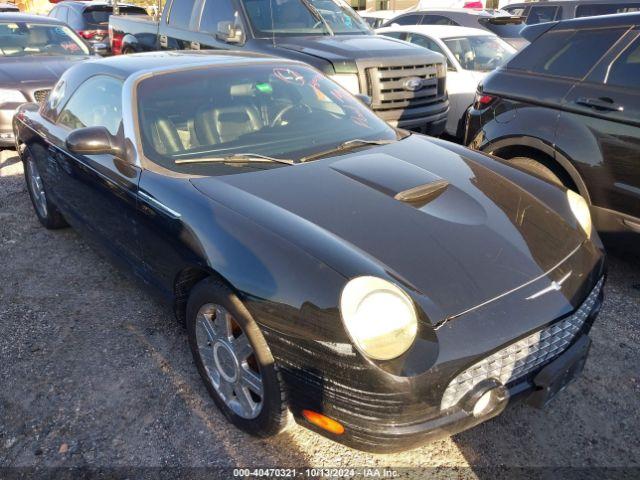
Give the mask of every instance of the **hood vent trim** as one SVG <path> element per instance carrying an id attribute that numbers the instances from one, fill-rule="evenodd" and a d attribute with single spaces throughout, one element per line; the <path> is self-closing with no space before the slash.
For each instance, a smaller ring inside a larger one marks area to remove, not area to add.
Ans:
<path id="1" fill-rule="evenodd" d="M 449 182 L 445 180 L 439 180 L 434 182 L 421 185 L 398 193 L 393 197 L 397 200 L 406 203 L 414 204 L 419 203 L 424 204 L 433 200 L 443 193 L 449 187 Z"/>

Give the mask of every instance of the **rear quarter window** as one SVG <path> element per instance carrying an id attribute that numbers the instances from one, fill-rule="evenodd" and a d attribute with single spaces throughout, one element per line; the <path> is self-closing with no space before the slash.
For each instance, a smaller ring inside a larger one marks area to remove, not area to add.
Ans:
<path id="1" fill-rule="evenodd" d="M 543 35 L 522 51 L 510 61 L 507 68 L 526 71 L 555 76 L 579 79 L 584 77 L 616 42 L 626 30 L 624 27 L 617 29 L 561 30 L 552 30 Z"/>

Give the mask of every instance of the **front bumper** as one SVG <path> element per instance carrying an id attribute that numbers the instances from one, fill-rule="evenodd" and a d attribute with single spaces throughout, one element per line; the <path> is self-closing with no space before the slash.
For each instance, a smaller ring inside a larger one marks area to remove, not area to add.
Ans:
<path id="1" fill-rule="evenodd" d="M 543 328 L 515 341 L 504 345 L 489 357 L 494 357 L 503 351 L 515 359 L 510 367 L 503 359 L 501 366 L 506 363 L 513 375 L 505 377 L 498 372 L 489 372 L 486 376 L 498 379 L 495 384 L 501 393 L 490 409 L 475 417 L 468 401 L 470 395 L 487 388 L 485 383 L 472 383 L 467 390 L 472 393 L 461 398 L 457 397 L 451 406 L 442 409 L 442 403 L 447 385 L 424 385 L 420 382 L 398 383 L 398 389 L 407 388 L 413 393 L 403 396 L 392 393 L 362 392 L 354 385 L 340 385 L 326 377 L 318 377 L 321 390 L 317 393 L 307 384 L 310 395 L 298 397 L 293 390 L 291 408 L 297 422 L 306 427 L 338 442 L 360 450 L 382 453 L 402 451 L 469 429 L 500 414 L 509 404 L 523 399 L 536 406 L 543 406 L 572 379 L 578 376 L 584 364 L 589 343 L 588 334 L 602 304 L 604 280 L 600 280 L 578 309 Z M 301 412 L 303 408 L 319 411 L 341 423 L 346 430 L 339 436 L 332 435 L 307 422 Z M 536 334 L 541 346 L 530 348 L 532 353 L 522 358 L 509 349 Z M 292 372 L 286 367 L 282 370 L 288 385 L 294 389 L 301 380 L 300 371 Z M 483 361 L 481 360 L 458 373 L 464 374 Z M 572 351 L 578 347 L 579 355 Z"/>
<path id="2" fill-rule="evenodd" d="M 406 129 L 433 136 L 438 136 L 443 133 L 446 125 L 449 109 L 449 101 L 447 100 L 422 107 L 410 108 L 402 110 L 373 110 L 378 116 L 394 127 Z"/>

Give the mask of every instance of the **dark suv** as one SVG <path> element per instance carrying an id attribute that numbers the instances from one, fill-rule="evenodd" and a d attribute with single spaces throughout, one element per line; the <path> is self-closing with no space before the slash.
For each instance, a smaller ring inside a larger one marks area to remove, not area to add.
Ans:
<path id="1" fill-rule="evenodd" d="M 109 18 L 114 12 L 114 5 L 110 2 L 102 1 L 65 1 L 59 3 L 50 11 L 49 16 L 65 22 L 90 44 L 104 44 L 108 47 L 109 42 L 108 33 Z M 138 15 L 147 16 L 147 11 L 142 7 L 121 3 L 118 7 L 118 15 Z"/>
<path id="2" fill-rule="evenodd" d="M 564 20 L 583 17 L 636 12 L 640 11 L 640 0 L 553 0 L 547 1 L 520 3 L 514 3 L 504 7 L 501 9 L 514 15 L 524 17 L 526 25 L 530 25 L 559 20 Z"/>
<path id="3" fill-rule="evenodd" d="M 465 141 L 471 147 L 509 160 L 514 164 L 581 193 L 590 204 L 595 223 L 601 232 L 640 232 L 640 14 L 621 14 L 534 25 L 525 29 L 523 35 L 533 43 L 517 55 L 504 67 L 492 72 L 480 85 L 476 99 L 469 113 Z"/>

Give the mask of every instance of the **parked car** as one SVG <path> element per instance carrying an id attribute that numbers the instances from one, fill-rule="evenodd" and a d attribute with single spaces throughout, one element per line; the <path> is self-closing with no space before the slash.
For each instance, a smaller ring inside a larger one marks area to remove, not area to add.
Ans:
<path id="1" fill-rule="evenodd" d="M 460 26 L 471 28 L 480 28 L 495 34 L 519 50 L 529 43 L 521 36 L 520 32 L 524 26 L 523 19 L 519 17 L 510 15 L 505 12 L 489 10 L 457 9 L 428 9 L 430 10 L 415 11 L 403 14 L 386 22 L 382 27 L 409 25 L 437 25 Z"/>
<path id="2" fill-rule="evenodd" d="M 361 93 L 372 97 L 371 107 L 381 118 L 395 126 L 419 131 L 437 136 L 443 132 L 447 117 L 446 70 L 442 57 L 406 43 L 374 35 L 366 23 L 346 4 L 327 0 L 236 0 L 206 0 L 204 5 L 194 0 L 175 0 L 166 3 L 160 23 L 140 18 L 112 17 L 110 24 L 113 53 L 126 53 L 160 50 L 240 50 L 268 54 L 306 62 L 330 76 L 352 93 Z"/>
<path id="3" fill-rule="evenodd" d="M 634 12 L 640 12 L 640 0 L 560 0 L 558 1 L 544 1 L 533 3 L 512 3 L 502 9 L 514 15 L 522 16 L 525 20 L 525 24 L 530 25 L 559 20 L 563 20 L 575 18 Z"/>
<path id="4" fill-rule="evenodd" d="M 336 83 L 304 63 L 240 52 L 210 54 L 173 52 L 111 58 L 77 65 L 63 76 L 42 110 L 23 106 L 14 120 L 20 155 L 25 164 L 27 184 L 39 220 L 48 228 L 76 226 L 172 303 L 179 320 L 185 322 L 195 363 L 211 396 L 230 421 L 247 432 L 267 436 L 281 431 L 289 409 L 299 423 L 348 446 L 375 451 L 395 451 L 465 429 L 496 415 L 517 395 L 541 407 L 581 371 L 589 346 L 588 332 L 601 304 L 604 268 L 601 244 L 591 226 L 585 199 L 462 146 L 392 128 Z"/>
<path id="5" fill-rule="evenodd" d="M 85 1 L 66 1 L 60 2 L 50 11 L 49 16 L 50 16 L 68 24 L 84 39 L 91 45 L 105 45 L 104 49 L 101 53 L 107 56 L 110 52 L 109 31 L 109 19 L 114 13 L 114 4 L 111 2 L 95 0 L 89 2 Z M 127 4 L 118 4 L 118 15 L 137 15 L 147 17 L 147 12 L 143 7 Z"/>
<path id="6" fill-rule="evenodd" d="M 509 160 L 517 165 L 582 194 L 588 201 L 598 229 L 603 232 L 623 234 L 627 232 L 640 232 L 640 61 L 639 14 L 624 14 L 540 24 L 527 28 L 524 34 L 534 42 L 502 68 L 485 78 L 469 116 L 466 142 L 472 147 Z"/>
<path id="7" fill-rule="evenodd" d="M 358 15 L 373 29 L 381 27 L 384 23 L 390 19 L 397 17 L 403 11 L 391 10 L 376 10 L 372 11 L 357 11 Z"/>
<path id="8" fill-rule="evenodd" d="M 0 3 L 0 13 L 8 13 L 6 12 L 16 13 L 20 11 L 18 7 L 14 4 L 8 3 Z"/>
<path id="9" fill-rule="evenodd" d="M 497 36 L 485 30 L 453 26 L 429 25 L 419 25 L 417 26 L 401 26 L 378 29 L 377 33 L 413 43 L 444 55 L 447 61 L 447 84 L 450 106 L 445 132 L 459 140 L 463 140 L 467 112 L 474 100 L 478 84 L 487 73 L 504 64 L 516 53 L 515 49 Z"/>
<path id="10" fill-rule="evenodd" d="M 14 138 L 12 127 L 12 118 L 18 106 L 27 102 L 43 102 L 62 73 L 74 63 L 85 60 L 90 56 L 89 48 L 72 30 L 60 22 L 46 17 L 34 16 L 21 13 L 0 13 L 0 148 L 14 147 Z"/>

